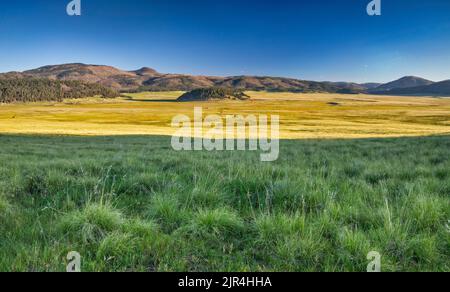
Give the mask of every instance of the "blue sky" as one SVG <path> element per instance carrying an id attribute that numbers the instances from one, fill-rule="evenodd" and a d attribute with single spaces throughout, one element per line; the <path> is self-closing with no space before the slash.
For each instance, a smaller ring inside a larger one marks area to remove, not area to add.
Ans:
<path id="1" fill-rule="evenodd" d="M 317 80 L 369 82 L 385 82 L 407 75 L 417 75 L 437 81 L 450 78 L 450 0 L 382 0 L 382 17 L 369 17 L 366 13 L 366 7 L 370 0 L 225 0 L 82 0 L 82 17 L 68 17 L 65 11 L 69 0 L 21 0 L 17 1 L 1 1 L 0 6 L 0 72 L 20 71 L 44 65 L 77 62 L 112 65 L 122 69 L 131 70 L 146 66 L 154 68 L 161 72 L 226 76 L 231 75 L 272 75 Z"/>

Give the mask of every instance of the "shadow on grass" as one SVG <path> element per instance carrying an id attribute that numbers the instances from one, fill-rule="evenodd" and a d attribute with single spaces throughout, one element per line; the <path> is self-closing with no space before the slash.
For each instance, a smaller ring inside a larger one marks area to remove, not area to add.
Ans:
<path id="1" fill-rule="evenodd" d="M 133 98 L 128 96 L 124 96 L 122 97 L 128 101 L 135 102 L 139 102 L 156 103 L 162 103 L 160 102 L 167 103 L 176 103 L 179 101 L 172 99 L 145 99 Z"/>

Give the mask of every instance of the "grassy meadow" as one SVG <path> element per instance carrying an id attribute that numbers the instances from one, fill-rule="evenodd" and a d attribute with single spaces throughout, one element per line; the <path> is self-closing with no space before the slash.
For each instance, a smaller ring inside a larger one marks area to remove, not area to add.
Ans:
<path id="1" fill-rule="evenodd" d="M 179 103 L 174 102 L 183 92 L 148 93 L 129 94 L 125 97 L 114 99 L 100 99 L 68 100 L 63 103 L 0 104 L 0 133 L 42 134 L 103 136 L 108 135 L 172 135 L 175 131 L 171 126 L 172 117 L 179 114 L 193 116 L 194 106 L 201 106 L 205 115 L 216 114 L 221 116 L 242 114 L 246 115 L 255 114 L 280 115 L 280 134 L 282 139 L 349 138 L 420 136 L 450 134 L 450 98 L 414 97 L 395 97 L 360 95 L 320 94 L 270 93 L 264 92 L 247 92 L 253 98 L 248 101 L 196 102 Z"/>
<path id="2" fill-rule="evenodd" d="M 82 271 L 366 271 L 368 251 L 377 251 L 382 254 L 382 271 L 450 271 L 450 203 L 450 137 L 343 140 L 286 140 L 281 143 L 280 160 L 269 164 L 260 162 L 258 152 L 173 152 L 168 137 L 73 137 L 1 135 L 0 140 L 0 233 L 0 271 L 64 271 L 67 252 L 75 250 L 82 254 Z"/>
<path id="3" fill-rule="evenodd" d="M 180 92 L 130 94 L 116 99 L 93 98 L 53 103 L 0 104 L 0 271 L 65 271 L 67 252 L 76 251 L 82 255 L 82 271 L 366 271 L 368 252 L 377 251 L 382 255 L 382 271 L 450 271 L 450 99 L 426 97 L 394 97 L 359 95 L 274 93 L 248 92 L 253 100 L 241 101 L 174 103 Z M 279 160 L 272 163 L 262 163 L 258 152 L 241 152 L 173 151 L 170 142 L 172 116 L 179 114 L 193 115 L 194 106 L 202 106 L 205 114 L 280 114 L 281 147 Z"/>

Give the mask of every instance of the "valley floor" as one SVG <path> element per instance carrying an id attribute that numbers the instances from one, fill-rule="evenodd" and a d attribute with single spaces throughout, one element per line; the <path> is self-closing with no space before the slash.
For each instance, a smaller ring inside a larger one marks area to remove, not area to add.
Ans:
<path id="1" fill-rule="evenodd" d="M 168 137 L 73 137 L 0 135 L 0 271 L 65 271 L 67 252 L 74 251 L 81 253 L 82 271 L 365 271 L 368 263 L 367 254 L 373 250 L 381 254 L 382 271 L 450 271 L 450 136 L 386 139 L 282 141 L 279 161 L 270 164 L 260 162 L 258 152 L 173 152 Z"/>
<path id="2" fill-rule="evenodd" d="M 247 92 L 253 99 L 248 101 L 200 102 L 175 103 L 175 101 L 183 92 L 148 93 L 129 94 L 125 97 L 110 100 L 98 99 L 69 100 L 63 103 L 8 104 L 0 105 L 0 133 L 25 134 L 85 135 L 92 136 L 115 135 L 172 135 L 176 130 L 171 127 L 172 118 L 180 113 L 193 117 L 194 107 L 202 107 L 205 115 L 217 114 L 223 117 L 227 115 L 248 115 L 252 114 L 279 115 L 281 135 L 282 139 L 348 138 L 419 136 L 450 134 L 450 98 L 373 96 L 368 95 L 310 94 Z"/>

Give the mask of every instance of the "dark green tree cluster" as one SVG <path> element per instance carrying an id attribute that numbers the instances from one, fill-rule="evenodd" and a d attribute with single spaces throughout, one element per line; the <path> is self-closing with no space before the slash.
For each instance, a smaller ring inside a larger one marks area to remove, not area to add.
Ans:
<path id="1" fill-rule="evenodd" d="M 66 98 L 82 98 L 96 96 L 100 96 L 104 98 L 113 98 L 119 96 L 119 93 L 113 90 L 98 84 L 82 82 L 83 81 L 61 81 L 45 79 L 23 78 L 12 78 L 10 79 L 0 79 L 0 103 L 28 102 L 49 101 L 61 101 Z"/>
<path id="2" fill-rule="evenodd" d="M 242 90 L 232 89 L 234 88 L 211 87 L 213 88 L 208 88 L 196 89 L 182 95 L 177 101 L 204 101 L 217 99 L 220 100 L 226 99 L 239 100 L 245 100 L 249 98 Z"/>

